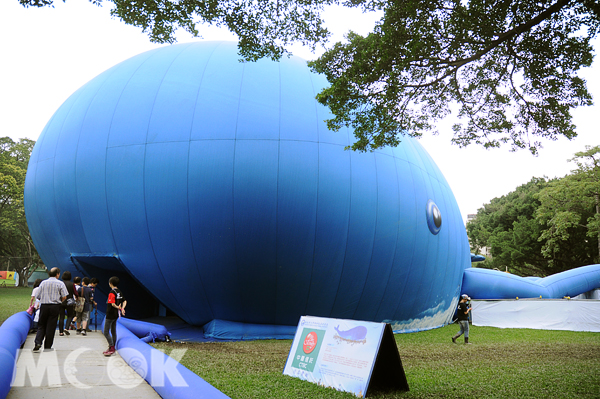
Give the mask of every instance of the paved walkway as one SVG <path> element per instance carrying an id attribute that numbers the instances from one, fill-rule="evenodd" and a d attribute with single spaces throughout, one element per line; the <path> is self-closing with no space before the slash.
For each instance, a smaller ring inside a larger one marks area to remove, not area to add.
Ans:
<path id="1" fill-rule="evenodd" d="M 59 336 L 57 330 L 52 351 L 32 352 L 34 344 L 34 334 L 29 334 L 18 359 L 15 381 L 6 399 L 34 398 L 39 399 L 53 399 L 76 398 L 80 399 L 115 398 L 127 397 L 127 399 L 160 398 L 154 389 L 130 367 L 122 359 L 117 353 L 110 357 L 106 357 L 101 354 L 107 347 L 106 340 L 101 332 L 88 332 L 87 336 L 77 335 L 72 331 L 70 336 Z"/>

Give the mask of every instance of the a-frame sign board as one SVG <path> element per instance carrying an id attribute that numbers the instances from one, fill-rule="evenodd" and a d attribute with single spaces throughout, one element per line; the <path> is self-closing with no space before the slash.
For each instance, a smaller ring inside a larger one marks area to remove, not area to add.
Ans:
<path id="1" fill-rule="evenodd" d="M 398 350 L 390 324 L 386 324 L 383 333 L 381 341 L 377 353 L 374 367 L 370 377 L 368 385 L 365 393 L 365 397 L 369 394 L 378 391 L 409 391 L 409 387 Z"/>
<path id="2" fill-rule="evenodd" d="M 369 393 L 380 391 L 409 391 L 408 385 L 390 324 L 350 320 L 303 316 L 300 320 L 283 373 L 287 375 L 328 387 L 352 393 L 359 397 L 364 397 Z"/>

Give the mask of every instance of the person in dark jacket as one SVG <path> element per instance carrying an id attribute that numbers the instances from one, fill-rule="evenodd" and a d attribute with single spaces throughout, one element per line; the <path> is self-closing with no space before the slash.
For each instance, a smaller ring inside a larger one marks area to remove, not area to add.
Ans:
<path id="1" fill-rule="evenodd" d="M 71 279 L 71 271 L 65 271 L 62 275 L 62 280 L 66 287 L 68 292 L 67 299 L 61 303 L 59 314 L 59 335 L 62 336 L 66 335 L 70 335 L 68 329 L 75 315 L 74 304 L 70 305 L 66 304 L 70 298 L 74 300 L 75 291 L 74 293 L 74 285 Z M 66 328 L 64 323 L 65 315 L 67 319 Z"/>
<path id="2" fill-rule="evenodd" d="M 85 298 L 85 303 L 82 312 L 76 312 L 77 320 L 77 335 L 87 335 L 87 327 L 89 320 L 89 315 L 92 308 L 92 291 L 88 284 L 90 283 L 90 279 L 87 277 L 82 278 L 82 284 L 77 292 L 79 297 Z"/>
<path id="3" fill-rule="evenodd" d="M 452 337 L 452 342 L 456 344 L 456 339 L 460 337 L 464 332 L 465 338 L 465 344 L 469 344 L 469 314 L 472 309 L 469 304 L 470 299 L 467 294 L 463 294 L 458 305 L 457 314 L 458 322 L 460 326 L 460 331 L 456 335 Z"/>

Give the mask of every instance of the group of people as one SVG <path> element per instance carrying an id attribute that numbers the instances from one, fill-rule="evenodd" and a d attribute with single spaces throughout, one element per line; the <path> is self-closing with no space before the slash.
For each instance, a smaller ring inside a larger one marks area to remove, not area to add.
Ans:
<path id="1" fill-rule="evenodd" d="M 68 328 L 75 318 L 77 325 L 77 334 L 86 335 L 87 327 L 91 311 L 97 304 L 94 300 L 94 290 L 98 283 L 97 278 L 77 277 L 71 282 L 71 272 L 65 271 L 62 276 L 62 280 L 58 279 L 61 271 L 57 268 L 52 268 L 49 272 L 49 278 L 45 280 L 36 280 L 32 294 L 31 304 L 38 304 L 39 319 L 37 325 L 37 330 L 33 352 L 39 352 L 43 342 L 45 350 L 52 350 L 57 321 L 59 326 L 59 336 L 70 335 Z M 114 276 L 109 279 L 110 292 L 108 296 L 106 316 L 103 333 L 108 343 L 108 349 L 102 353 L 106 356 L 114 355 L 117 336 L 116 321 L 121 315 L 125 315 L 126 300 L 118 287 L 120 282 L 118 277 Z M 464 334 L 465 338 L 465 344 L 469 344 L 469 315 L 471 311 L 470 298 L 464 293 L 460 298 L 456 314 L 461 330 L 452 338 L 452 342 L 456 344 L 456 339 Z M 84 305 L 80 311 L 75 311 L 76 298 L 83 298 Z M 65 328 L 64 322 L 65 315 L 67 323 Z"/>
<path id="2" fill-rule="evenodd" d="M 62 276 L 62 280 L 58 279 L 61 271 L 57 268 L 52 268 L 49 272 L 49 278 L 43 281 L 39 279 L 35 281 L 30 306 L 34 305 L 36 309 L 37 329 L 33 352 L 38 352 L 44 344 L 44 350 L 52 350 L 57 323 L 58 323 L 60 336 L 70 335 L 68 330 L 75 319 L 77 333 L 86 336 L 91 312 L 97 304 L 94 299 L 94 291 L 99 281 L 95 278 L 85 278 L 76 277 L 71 281 L 71 272 L 65 271 Z M 127 302 L 118 287 L 120 278 L 114 276 L 109 279 L 110 292 L 108 296 L 106 318 L 103 332 L 108 342 L 108 349 L 102 353 L 106 356 L 110 356 L 115 353 L 116 336 L 116 321 L 121 315 L 125 315 L 125 309 Z"/>

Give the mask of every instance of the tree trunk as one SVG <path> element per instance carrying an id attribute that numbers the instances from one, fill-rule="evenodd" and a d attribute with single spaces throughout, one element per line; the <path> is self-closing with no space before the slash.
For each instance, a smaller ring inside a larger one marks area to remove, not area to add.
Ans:
<path id="1" fill-rule="evenodd" d="M 20 269 L 19 270 L 15 270 L 19 277 L 19 287 L 26 287 L 27 285 L 27 278 L 25 278 L 25 275 L 24 270 Z"/>
<path id="2" fill-rule="evenodd" d="M 31 276 L 36 269 L 37 271 L 37 265 L 35 265 L 31 259 L 27 262 L 27 266 L 24 266 L 18 269 L 15 268 L 15 272 L 18 273 L 19 277 L 19 286 L 23 287 L 27 287 L 28 285 L 28 280 Z"/>
<path id="3" fill-rule="evenodd" d="M 599 193 L 595 193 L 596 209 L 596 215 L 600 215 L 600 195 Z M 597 262 L 600 262 L 600 230 L 598 233 L 598 254 Z"/>

